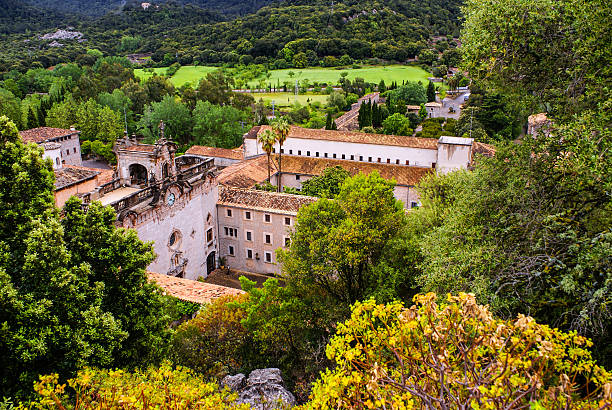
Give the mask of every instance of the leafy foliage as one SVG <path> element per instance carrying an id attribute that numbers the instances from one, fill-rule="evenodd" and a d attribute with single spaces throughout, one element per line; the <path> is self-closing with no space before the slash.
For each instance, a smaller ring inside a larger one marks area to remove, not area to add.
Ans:
<path id="1" fill-rule="evenodd" d="M 595 364 L 588 349 L 593 343 L 575 332 L 565 333 L 538 323 L 530 317 L 520 315 L 516 320 L 506 321 L 494 318 L 486 307 L 477 305 L 474 296 L 462 293 L 457 296 L 448 295 L 447 301 L 437 305 L 435 293 L 415 296 L 416 304 L 408 309 L 398 302 L 379 306 L 372 299 L 354 304 L 350 319 L 338 326 L 338 332 L 326 349 L 328 357 L 336 362 L 336 368 L 326 371 L 314 387 L 311 402 L 303 407 L 310 409 L 345 408 L 393 408 L 416 409 L 426 407 L 455 408 L 490 408 L 530 406 L 537 408 L 598 408 L 611 405 L 612 374 Z"/>
<path id="2" fill-rule="evenodd" d="M 335 198 L 340 193 L 340 189 L 345 180 L 349 177 L 349 173 L 343 168 L 339 166 L 326 168 L 321 175 L 315 176 L 303 183 L 301 193 L 305 195 L 327 198 Z"/>
<path id="3" fill-rule="evenodd" d="M 40 397 L 32 406 L 42 409 L 93 407 L 100 409 L 112 409 L 125 407 L 170 409 L 171 408 L 225 410 L 233 409 L 246 410 L 250 408 L 247 404 L 235 404 L 236 394 L 230 394 L 227 390 L 221 391 L 216 383 L 209 383 L 190 369 L 179 367 L 173 368 L 167 361 L 158 368 L 151 368 L 145 371 L 126 372 L 122 370 L 106 370 L 84 369 L 67 382 L 71 389 L 66 390 L 66 384 L 58 384 L 58 374 L 43 375 L 34 387 Z"/>

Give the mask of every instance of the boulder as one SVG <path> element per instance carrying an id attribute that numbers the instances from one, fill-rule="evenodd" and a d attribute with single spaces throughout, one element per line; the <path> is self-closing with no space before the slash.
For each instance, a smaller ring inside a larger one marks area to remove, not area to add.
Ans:
<path id="1" fill-rule="evenodd" d="M 239 393 L 238 403 L 247 403 L 255 410 L 287 409 L 296 405 L 296 400 L 292 393 L 284 388 L 280 370 L 276 368 L 269 368 L 265 369 L 257 369 L 252 371 L 245 383 L 245 374 L 238 374 L 234 376 L 226 376 L 222 381 L 222 385 L 227 387 Z"/>

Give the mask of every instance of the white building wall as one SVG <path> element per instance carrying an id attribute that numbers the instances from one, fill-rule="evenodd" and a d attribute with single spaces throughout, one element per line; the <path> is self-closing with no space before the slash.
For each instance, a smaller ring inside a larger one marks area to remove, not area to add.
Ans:
<path id="1" fill-rule="evenodd" d="M 471 159 L 472 145 L 470 141 L 470 145 L 441 143 L 438 144 L 437 161 L 436 169 L 438 173 L 443 174 L 459 169 L 467 169 Z M 466 140 L 464 137 L 462 140 Z"/>
<path id="2" fill-rule="evenodd" d="M 61 144 L 61 157 L 65 164 L 71 165 L 82 166 L 82 161 L 80 143 L 78 134 L 68 135 L 52 141 Z"/>
<path id="3" fill-rule="evenodd" d="M 218 242 L 216 224 L 216 204 L 218 197 L 218 189 L 216 185 L 207 184 L 206 189 L 196 188 L 197 192 L 188 193 L 181 196 L 179 190 L 174 186 L 167 191 L 175 193 L 176 198 L 175 203 L 169 207 L 166 201 L 167 194 L 159 200 L 164 201 L 154 213 L 152 219 L 147 218 L 143 223 L 133 226 L 142 241 L 154 241 L 154 250 L 157 256 L 148 269 L 154 272 L 165 274 L 174 267 L 172 259 L 178 250 L 182 252 L 181 257 L 188 259 L 184 277 L 188 279 L 197 280 L 199 276 L 207 277 L 207 266 L 206 261 L 209 254 L 216 251 L 214 259 L 218 259 Z M 180 242 L 178 246 L 171 247 L 169 243 L 170 237 L 176 230 L 180 235 Z M 207 229 L 212 229 L 213 235 L 213 241 L 207 243 L 206 236 Z"/>
<path id="4" fill-rule="evenodd" d="M 43 155 L 43 159 L 50 158 L 53 164 L 53 169 L 58 169 L 62 168 L 61 149 L 62 148 L 58 148 L 56 149 L 44 149 Z"/>
<path id="5" fill-rule="evenodd" d="M 288 138 L 283 145 L 283 151 L 285 155 L 294 155 L 308 157 L 315 157 L 323 158 L 352 160 L 366 162 L 376 162 L 387 163 L 387 158 L 391 164 L 408 165 L 413 166 L 430 167 L 437 162 L 437 150 L 417 148 L 371 144 L 364 144 L 348 142 L 292 138 Z M 245 157 L 266 154 L 255 139 L 245 139 Z M 279 152 L 279 145 L 276 143 L 275 151 Z"/>

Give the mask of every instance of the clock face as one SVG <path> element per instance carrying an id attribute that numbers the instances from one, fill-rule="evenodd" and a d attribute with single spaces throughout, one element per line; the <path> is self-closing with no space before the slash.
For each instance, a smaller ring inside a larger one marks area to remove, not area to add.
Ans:
<path id="1" fill-rule="evenodd" d="M 174 203 L 176 198 L 174 193 L 169 193 L 167 196 L 167 202 L 168 206 L 172 206 Z"/>

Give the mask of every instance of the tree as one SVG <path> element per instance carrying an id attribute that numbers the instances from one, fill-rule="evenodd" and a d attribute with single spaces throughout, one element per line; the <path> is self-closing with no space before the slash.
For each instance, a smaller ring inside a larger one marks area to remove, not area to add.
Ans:
<path id="1" fill-rule="evenodd" d="M 234 86 L 234 81 L 232 77 L 226 77 L 222 71 L 218 70 L 207 74 L 206 78 L 202 79 L 198 85 L 197 92 L 198 99 L 218 105 L 226 105 L 230 103 L 232 95 L 232 89 Z"/>
<path id="2" fill-rule="evenodd" d="M 291 128 L 286 118 L 284 117 L 279 117 L 273 121 L 272 126 L 272 130 L 276 135 L 276 139 L 279 145 L 279 149 L 278 158 L 279 162 L 278 177 L 278 192 L 282 191 L 281 190 L 282 170 L 282 146 L 286 140 L 289 135 Z"/>
<path id="3" fill-rule="evenodd" d="M 266 129 L 258 136 L 257 141 L 261 144 L 262 148 L 266 153 L 267 157 L 268 179 L 268 183 L 271 179 L 271 174 L 270 157 L 274 148 L 276 141 L 276 135 L 271 129 Z"/>
<path id="4" fill-rule="evenodd" d="M 427 102 L 435 102 L 436 100 L 436 96 L 435 87 L 432 81 L 429 81 L 427 89 Z"/>
<path id="5" fill-rule="evenodd" d="M 610 301 L 612 278 L 610 245 L 612 238 L 609 228 L 612 217 L 608 192 L 612 180 L 610 148 L 610 103 L 585 113 L 570 123 L 553 127 L 549 132 L 523 139 L 520 144 L 509 143 L 498 146 L 495 158 L 480 159 L 474 173 L 460 173 L 425 181 L 420 189 L 423 207 L 411 217 L 426 218 L 434 206 L 438 215 L 429 226 L 420 246 L 423 253 L 422 272 L 418 280 L 425 290 L 441 293 L 469 290 L 500 314 L 516 313 L 528 310 L 536 319 L 565 330 L 576 330 L 582 334 L 596 339 L 596 353 L 609 366 L 609 344 L 598 342 L 610 338 L 612 313 Z M 441 197 L 446 198 L 441 206 Z"/>
<path id="6" fill-rule="evenodd" d="M 175 91 L 173 85 L 165 77 L 154 75 L 145 82 L 144 87 L 148 102 L 160 102 L 166 95 L 173 96 Z M 131 88 L 135 88 L 133 85 Z"/>
<path id="7" fill-rule="evenodd" d="M 307 409 L 348 408 L 403 408 L 408 409 L 431 408 L 477 408 L 483 405 L 493 408 L 594 408 L 612 405 L 609 388 L 612 374 L 594 363 L 588 348 L 593 345 L 588 339 L 539 324 L 530 317 L 521 315 L 510 321 L 495 319 L 486 307 L 477 305 L 473 295 L 461 293 L 457 296 L 448 295 L 438 306 L 435 293 L 415 296 L 416 304 L 408 309 L 398 302 L 380 306 L 372 299 L 354 304 L 350 319 L 338 326 L 338 332 L 326 349 L 328 358 L 336 362 L 336 366 L 325 372 L 313 388 L 312 401 L 307 404 Z"/>
<path id="8" fill-rule="evenodd" d="M 548 103 L 558 115 L 569 116 L 582 108 L 589 107 L 608 98 L 608 93 L 603 90 L 610 86 L 612 54 L 608 45 L 612 39 L 609 28 L 612 6 L 606 1 L 565 0 L 561 1 L 541 0 L 530 2 L 519 0 L 496 1 L 490 0 L 469 0 L 464 6 L 465 23 L 461 38 L 464 66 L 473 78 L 483 81 L 499 91 L 516 93 L 526 101 L 531 100 L 533 104 Z M 539 50 L 535 55 L 532 50 Z"/>
<path id="9" fill-rule="evenodd" d="M 0 320 L 3 324 L 3 335 L 0 339 L 0 348 L 3 352 L 0 358 L 0 385 L 3 392 L 28 395 L 34 379 L 42 372 L 56 371 L 66 374 L 85 364 L 104 366 L 112 364 L 114 355 L 127 335 L 117 320 L 103 308 L 104 287 L 96 282 L 90 282 L 91 268 L 88 264 L 74 265 L 70 263 L 70 255 L 53 201 L 54 177 L 51 161 L 42 159 L 41 150 L 32 144 L 23 145 L 16 128 L 6 117 L 0 117 L 0 250 Z"/>
<path id="10" fill-rule="evenodd" d="M 420 105 L 420 109 L 419 110 L 418 115 L 421 121 L 424 121 L 427 117 L 428 114 L 426 109 L 425 104 L 421 103 Z"/>
<path id="11" fill-rule="evenodd" d="M 327 104 L 329 108 L 335 108 L 337 112 L 338 111 L 344 110 L 346 103 L 344 93 L 336 91 L 332 91 L 329 95 L 327 99 Z"/>
<path id="12" fill-rule="evenodd" d="M 198 101 L 193 112 L 193 140 L 188 141 L 188 144 L 197 144 L 216 147 L 229 148 L 235 148 L 241 145 L 244 131 L 243 125 L 247 118 L 245 113 L 230 106 L 222 106 L 214 105 L 207 101 Z"/>
<path id="13" fill-rule="evenodd" d="M 302 184 L 302 188 L 300 192 L 305 195 L 334 199 L 339 194 L 341 186 L 350 175 L 345 169 L 339 166 L 335 167 L 330 167 L 325 169 L 321 175 L 315 176 L 306 181 Z"/>
<path id="14" fill-rule="evenodd" d="M 291 246 L 289 250 L 278 252 L 284 275 L 292 285 L 302 289 L 309 289 L 320 294 L 323 299 L 327 298 L 329 310 L 344 311 L 352 303 L 376 292 L 378 287 L 384 287 L 381 282 L 392 279 L 395 273 L 387 271 L 383 274 L 377 267 L 383 260 L 392 240 L 398 236 L 405 219 L 403 207 L 393 196 L 393 183 L 383 179 L 374 172 L 366 176 L 362 174 L 346 179 L 335 200 L 322 199 L 299 209 L 295 230 L 291 235 Z"/>
<path id="15" fill-rule="evenodd" d="M 395 113 L 386 118 L 382 123 L 383 129 L 384 134 L 409 136 L 413 134 L 413 130 L 410 126 L 410 122 L 408 118 L 401 114 Z"/>
<path id="16" fill-rule="evenodd" d="M 328 111 L 327 114 L 326 118 L 326 122 L 325 129 L 327 130 L 331 130 L 332 128 L 332 123 L 334 120 L 332 116 L 331 111 Z"/>
<path id="17" fill-rule="evenodd" d="M 0 116 L 6 116 L 18 127 L 20 127 L 22 122 L 21 117 L 21 101 L 10 91 L 0 87 Z"/>
<path id="18" fill-rule="evenodd" d="M 427 101 L 427 95 L 426 91 L 421 84 L 417 82 L 412 82 L 410 81 L 405 84 L 387 93 L 391 101 L 402 100 L 405 104 L 416 105 L 428 102 Z"/>
<path id="19" fill-rule="evenodd" d="M 184 146 L 190 142 L 192 126 L 192 118 L 188 108 L 183 104 L 170 95 L 165 95 L 161 102 L 154 102 L 146 106 L 143 115 L 138 123 L 138 130 L 151 142 L 155 141 L 159 136 L 159 126 L 161 120 L 165 125 L 165 137 L 174 139 L 178 143 Z"/>

